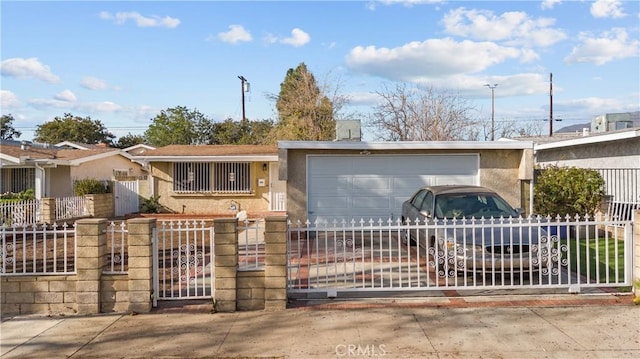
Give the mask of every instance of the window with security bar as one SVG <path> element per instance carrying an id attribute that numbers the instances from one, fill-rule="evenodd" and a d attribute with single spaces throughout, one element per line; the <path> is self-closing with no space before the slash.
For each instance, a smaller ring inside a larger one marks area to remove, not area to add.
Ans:
<path id="1" fill-rule="evenodd" d="M 213 191 L 219 193 L 251 193 L 251 167 L 249 162 L 217 162 L 213 164 L 214 170 Z"/>
<path id="2" fill-rule="evenodd" d="M 28 189 L 33 189 L 35 185 L 35 168 L 2 168 L 0 171 L 0 193 L 4 193 L 8 192 L 17 193 L 24 191 Z"/>
<path id="3" fill-rule="evenodd" d="M 180 162 L 174 163 L 173 170 L 173 176 L 174 180 L 173 187 L 174 192 L 179 193 L 211 192 L 211 164 L 204 162 Z"/>
<path id="4" fill-rule="evenodd" d="M 248 162 L 186 162 L 182 163 L 174 163 L 174 179 L 173 190 L 177 193 L 251 193 L 251 164 Z"/>

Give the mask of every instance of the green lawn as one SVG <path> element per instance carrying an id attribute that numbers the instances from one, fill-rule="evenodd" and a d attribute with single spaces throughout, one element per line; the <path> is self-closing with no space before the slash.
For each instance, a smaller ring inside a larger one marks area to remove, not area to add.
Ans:
<path id="1" fill-rule="evenodd" d="M 590 281 L 595 281 L 598 277 L 598 283 L 624 283 L 624 240 L 606 239 L 603 237 L 597 239 L 593 238 L 588 240 L 588 247 L 586 239 L 575 240 L 570 238 L 569 252 L 564 254 L 565 258 L 569 254 L 569 264 L 571 272 L 576 272 L 579 266 L 579 273 L 585 277 L 589 276 Z M 563 244 L 566 244 L 567 240 L 562 240 Z"/>

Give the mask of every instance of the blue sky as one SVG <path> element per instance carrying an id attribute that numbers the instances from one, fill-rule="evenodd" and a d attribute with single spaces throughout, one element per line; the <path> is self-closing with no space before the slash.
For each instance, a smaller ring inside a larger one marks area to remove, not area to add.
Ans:
<path id="1" fill-rule="evenodd" d="M 553 117 L 564 119 L 553 128 L 588 122 L 594 115 L 640 110 L 640 2 L 611 0 L 585 1 L 440 1 L 436 0 L 340 1 L 213 1 L 174 2 L 164 1 L 40 1 L 1 1 L 1 112 L 17 119 L 13 126 L 24 133 L 19 139 L 31 139 L 36 126 L 68 113 L 101 121 L 114 135 L 141 134 L 160 111 L 177 105 L 197 110 L 216 121 L 242 118 L 242 88 L 239 76 L 244 76 L 251 85 L 245 96 L 246 117 L 250 119 L 276 119 L 275 104 L 268 95 L 277 95 L 287 70 L 304 62 L 320 84 L 350 100 L 343 113 L 357 113 L 364 123 L 384 86 L 400 82 L 453 90 L 478 109 L 477 118 L 491 120 L 491 90 L 484 84 L 499 84 L 495 89 L 495 120 L 534 123 L 548 127 L 550 101 L 548 76 L 553 72 Z M 365 140 L 374 140 L 365 128 Z"/>

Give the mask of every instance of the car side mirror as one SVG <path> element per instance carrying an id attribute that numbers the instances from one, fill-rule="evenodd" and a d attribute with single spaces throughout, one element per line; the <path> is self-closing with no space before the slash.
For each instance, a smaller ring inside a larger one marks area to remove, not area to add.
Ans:
<path id="1" fill-rule="evenodd" d="M 426 218 L 431 218 L 431 212 L 427 210 L 423 210 L 419 212 L 421 216 L 425 217 Z"/>
<path id="2" fill-rule="evenodd" d="M 523 216 L 525 214 L 525 210 L 522 208 L 515 208 L 516 213 L 517 212 L 519 216 Z"/>

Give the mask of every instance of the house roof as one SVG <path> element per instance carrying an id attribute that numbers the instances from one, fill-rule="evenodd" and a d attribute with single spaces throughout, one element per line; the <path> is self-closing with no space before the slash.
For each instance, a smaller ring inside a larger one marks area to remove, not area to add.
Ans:
<path id="1" fill-rule="evenodd" d="M 26 160 L 37 162 L 41 164 L 60 165 L 78 165 L 85 162 L 115 155 L 121 155 L 130 159 L 132 158 L 129 154 L 116 148 L 75 149 L 47 148 L 40 148 L 32 147 L 28 149 L 24 149 L 20 146 L 4 144 L 0 147 L 0 157 L 8 162 L 16 164 L 24 163 Z"/>
<path id="2" fill-rule="evenodd" d="M 535 144 L 534 148 L 536 151 L 541 150 L 561 148 L 582 145 L 599 143 L 636 138 L 640 138 L 640 128 L 632 128 L 623 130 L 600 133 L 592 134 L 588 136 L 585 136 L 548 143 Z"/>
<path id="3" fill-rule="evenodd" d="M 137 159 L 147 161 L 199 161 L 238 160 L 277 161 L 278 148 L 276 146 L 262 145 L 170 145 L 147 151 L 143 154 L 135 157 Z"/>
<path id="4" fill-rule="evenodd" d="M 107 147 L 106 144 L 88 144 L 72 141 L 65 141 L 55 144 L 56 147 L 67 148 L 79 149 L 84 150 L 90 149 L 103 148 Z"/>

